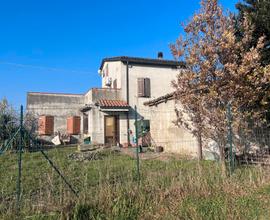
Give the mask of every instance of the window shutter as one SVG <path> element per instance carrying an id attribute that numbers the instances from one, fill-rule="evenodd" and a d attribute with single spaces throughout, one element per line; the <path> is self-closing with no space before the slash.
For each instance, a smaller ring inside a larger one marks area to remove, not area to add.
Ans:
<path id="1" fill-rule="evenodd" d="M 144 95 L 144 78 L 138 78 L 138 83 L 137 81 L 138 85 L 138 97 L 144 97 L 145 93 Z"/>
<path id="2" fill-rule="evenodd" d="M 150 79 L 149 78 L 145 78 L 144 81 L 144 96 L 146 97 L 150 97 L 151 95 L 151 90 Z"/>
<path id="3" fill-rule="evenodd" d="M 117 80 L 116 78 L 113 82 L 113 88 L 116 89 L 117 89 Z"/>
<path id="4" fill-rule="evenodd" d="M 108 63 L 105 68 L 105 75 L 107 78 L 109 74 L 108 71 L 109 73 L 108 68 Z"/>

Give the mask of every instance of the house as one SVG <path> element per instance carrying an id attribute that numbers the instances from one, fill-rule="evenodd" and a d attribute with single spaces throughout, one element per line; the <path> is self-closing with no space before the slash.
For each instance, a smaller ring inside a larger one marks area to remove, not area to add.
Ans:
<path id="1" fill-rule="evenodd" d="M 156 59 L 122 56 L 103 59 L 99 69 L 99 74 L 101 78 L 102 84 L 101 88 L 93 88 L 84 94 L 54 94 L 29 92 L 27 96 L 27 110 L 38 116 L 53 116 L 54 118 L 53 131 L 64 133 L 71 130 L 70 134 L 72 134 L 72 129 L 68 128 L 73 122 L 66 123 L 69 117 L 80 116 L 80 120 L 77 120 L 77 127 L 80 126 L 80 133 L 81 137 L 89 137 L 92 143 L 107 144 L 117 144 L 126 145 L 134 143 L 135 127 L 135 105 L 137 108 L 138 118 L 143 128 L 153 133 L 153 139 L 156 139 L 157 144 L 162 145 L 164 139 L 174 137 L 169 135 L 165 137 L 163 127 L 160 126 L 166 119 L 168 123 L 174 116 L 173 109 L 170 109 L 170 114 L 169 118 L 163 118 L 165 114 L 159 114 L 158 110 L 164 104 L 160 104 L 154 111 L 152 105 L 143 104 L 158 99 L 165 94 L 169 94 L 174 91 L 171 85 L 171 81 L 175 79 L 180 70 L 186 67 L 184 63 L 172 60 L 164 60 L 161 52 Z M 173 150 L 178 146 L 167 148 Z M 169 109 L 169 107 L 163 106 L 162 109 Z"/>

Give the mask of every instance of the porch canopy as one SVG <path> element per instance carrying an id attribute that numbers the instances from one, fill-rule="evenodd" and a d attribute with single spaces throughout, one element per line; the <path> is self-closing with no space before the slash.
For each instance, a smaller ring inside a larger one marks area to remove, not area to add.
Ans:
<path id="1" fill-rule="evenodd" d="M 83 113 L 84 112 L 91 110 L 94 107 L 98 107 L 101 111 L 120 112 L 128 112 L 130 107 L 126 101 L 120 100 L 101 99 L 100 99 L 95 103 L 93 104 L 86 105 L 80 109 Z"/>
<path id="2" fill-rule="evenodd" d="M 121 112 L 125 111 L 129 111 L 130 106 L 128 104 L 126 101 L 118 100 L 114 100 L 100 99 L 96 104 L 100 109 L 102 111 L 121 111 Z"/>

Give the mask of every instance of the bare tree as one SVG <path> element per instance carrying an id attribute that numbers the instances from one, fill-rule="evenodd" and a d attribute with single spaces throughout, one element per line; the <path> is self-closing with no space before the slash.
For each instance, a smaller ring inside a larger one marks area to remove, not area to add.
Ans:
<path id="1" fill-rule="evenodd" d="M 15 131 L 18 126 L 17 114 L 13 107 L 8 103 L 7 99 L 3 98 L 5 99 L 0 100 L 0 143 L 2 143 L 6 140 L 10 138 L 10 137 Z"/>
<path id="2" fill-rule="evenodd" d="M 27 130 L 31 135 L 35 135 L 37 133 L 38 129 L 38 117 L 34 114 L 31 112 L 27 112 L 24 116 L 24 128 L 27 129 Z"/>
<path id="3" fill-rule="evenodd" d="M 4 99 L 0 100 L 0 145 L 1 145 L 7 140 L 12 137 L 12 136 L 16 131 L 19 127 L 20 123 L 20 116 L 19 112 L 16 111 L 11 104 L 9 104 L 8 100 L 4 98 Z M 28 112 L 24 114 L 23 123 L 24 129 L 26 129 L 32 136 L 36 134 L 36 132 L 38 129 L 38 120 L 36 116 L 29 112 Z M 16 138 L 15 141 L 16 143 Z"/>

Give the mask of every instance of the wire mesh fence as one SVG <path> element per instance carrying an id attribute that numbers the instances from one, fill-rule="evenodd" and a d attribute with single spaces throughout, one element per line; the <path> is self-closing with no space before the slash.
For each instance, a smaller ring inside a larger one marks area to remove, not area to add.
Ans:
<path id="1" fill-rule="evenodd" d="M 240 129 L 234 133 L 233 138 L 233 142 L 235 149 L 236 154 L 236 158 L 240 164 L 253 164 L 270 165 L 270 129 L 268 125 L 255 122 L 252 119 L 248 124 L 248 126 L 244 129 Z"/>
<path id="2" fill-rule="evenodd" d="M 166 189 L 173 189 L 177 184 L 187 191 L 195 187 L 194 192 L 201 191 L 202 185 L 207 192 L 213 188 L 207 188 L 210 183 L 218 179 L 217 183 L 225 180 L 220 175 L 221 171 L 218 163 L 207 164 L 201 168 L 195 160 L 185 161 L 183 157 L 167 157 L 150 149 L 156 146 L 172 146 L 171 152 L 183 152 L 187 149 L 195 153 L 197 149 L 197 144 L 193 139 L 171 140 L 161 139 L 152 142 L 150 146 L 140 149 L 139 137 L 136 137 L 133 148 L 107 148 L 102 146 L 102 151 L 76 152 L 77 156 L 74 156 L 76 148 L 54 148 L 45 152 L 49 159 L 44 161 L 44 156 L 39 151 L 32 153 L 25 151 L 22 155 L 22 179 L 21 208 L 25 213 L 50 212 L 60 210 L 64 213 L 73 207 L 74 201 L 91 201 L 103 208 L 113 207 L 112 215 L 121 215 L 123 207 L 126 208 L 126 213 L 130 213 L 127 208 L 132 206 L 132 202 L 137 198 L 136 193 L 141 196 L 150 192 L 152 197 L 161 196 L 154 201 L 158 204 L 161 198 L 167 198 Z M 250 163 L 255 161 L 254 157 L 265 156 L 269 150 L 269 133 L 266 127 L 253 126 L 248 132 L 233 132 L 232 142 L 236 159 L 240 159 L 237 149 L 245 149 L 243 159 Z M 1 183 L 0 188 L 0 213 L 10 213 L 16 209 L 17 175 L 17 155 L 6 152 L 4 156 L 0 158 L 1 163 L 0 172 Z M 39 146 L 26 132 L 23 137 L 23 145 L 32 148 Z M 79 194 L 78 200 L 66 182 L 65 178 Z M 18 150 L 16 146 L 20 146 L 20 140 L 13 140 L 14 152 Z M 61 170 L 60 174 L 55 172 L 55 168 Z M 179 198 L 185 192 L 180 191 Z M 146 196 L 141 200 L 148 201 Z M 103 135 L 100 131 L 95 135 Z M 172 191 L 170 195 L 177 192 Z"/>

